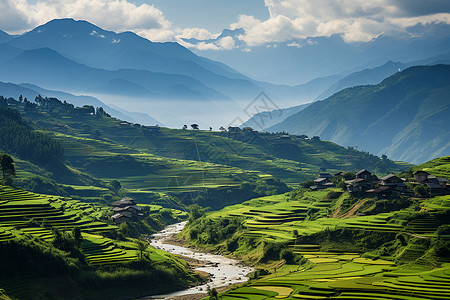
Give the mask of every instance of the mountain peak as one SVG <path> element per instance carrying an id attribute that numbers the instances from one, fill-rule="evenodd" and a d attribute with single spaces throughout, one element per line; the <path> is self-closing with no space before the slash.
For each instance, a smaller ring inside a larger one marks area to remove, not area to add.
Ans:
<path id="1" fill-rule="evenodd" d="M 108 32 L 99 27 L 91 23 L 84 20 L 75 20 L 72 18 L 64 18 L 62 19 L 55 19 L 48 22 L 43 25 L 37 27 L 27 34 L 38 34 L 42 33 L 51 34 L 72 34 L 70 35 L 77 34 L 89 34 L 94 31 L 104 34 Z"/>

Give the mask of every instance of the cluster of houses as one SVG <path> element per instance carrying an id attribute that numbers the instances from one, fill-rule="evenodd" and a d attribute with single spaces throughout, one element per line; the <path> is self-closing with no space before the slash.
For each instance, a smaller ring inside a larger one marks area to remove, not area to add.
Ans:
<path id="1" fill-rule="evenodd" d="M 141 207 L 139 207 L 133 199 L 128 197 L 126 197 L 118 201 L 111 203 L 112 209 L 114 214 L 111 218 L 114 223 L 117 224 L 140 219 L 144 215 Z"/>
<path id="2" fill-rule="evenodd" d="M 357 172 L 354 179 L 344 181 L 348 192 L 356 194 L 366 194 L 382 198 L 397 197 L 401 195 L 411 195 L 412 191 L 406 185 L 407 180 L 392 174 L 390 174 L 380 179 L 375 175 L 364 169 L 358 172 Z M 421 185 L 426 187 L 430 196 L 440 195 L 450 193 L 450 184 L 446 178 L 438 178 L 425 171 L 417 171 L 413 173 L 414 177 L 414 181 L 410 183 L 414 186 Z M 315 185 L 310 187 L 313 190 L 318 190 L 336 186 L 332 182 L 333 175 L 328 173 L 319 173 L 319 177 L 314 180 Z M 343 176 L 344 172 L 338 172 L 333 176 Z"/>

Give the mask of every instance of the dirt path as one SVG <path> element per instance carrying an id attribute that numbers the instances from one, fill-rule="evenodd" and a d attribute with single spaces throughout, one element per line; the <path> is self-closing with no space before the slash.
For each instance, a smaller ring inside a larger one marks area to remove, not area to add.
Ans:
<path id="1" fill-rule="evenodd" d="M 329 216 L 332 218 L 337 218 L 340 212 L 341 208 L 341 206 L 340 206 Z"/>
<path id="2" fill-rule="evenodd" d="M 408 235 L 409 235 L 413 237 L 424 239 L 430 239 L 430 237 L 422 236 L 420 235 L 407 232 L 400 232 Z"/>
<path id="3" fill-rule="evenodd" d="M 348 211 L 340 216 L 338 217 L 343 218 L 347 218 L 352 217 L 359 208 L 365 204 L 368 200 L 369 199 L 363 199 L 365 200 L 360 200 Z"/>

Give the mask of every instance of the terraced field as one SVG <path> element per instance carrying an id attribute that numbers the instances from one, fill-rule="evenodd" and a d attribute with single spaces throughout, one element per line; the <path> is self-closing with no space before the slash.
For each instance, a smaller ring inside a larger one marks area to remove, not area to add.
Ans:
<path id="1" fill-rule="evenodd" d="M 96 221 L 104 210 L 106 213 L 107 208 L 102 208 L 93 204 L 85 203 L 67 198 L 56 196 L 38 194 L 4 186 L 0 186 L 0 226 L 3 230 L 11 232 L 19 231 L 40 237 L 48 237 L 48 229 L 43 229 L 32 224 L 42 224 L 46 227 L 52 227 L 64 230 L 70 230 L 78 226 L 85 232 L 96 232 L 109 231 L 118 227 L 110 225 L 103 222 Z"/>
<path id="2" fill-rule="evenodd" d="M 426 171 L 433 175 L 440 177 L 443 177 L 450 178 L 450 156 L 445 156 L 430 161 L 420 165 L 416 166 L 413 167 L 412 170 L 415 171 L 421 170 Z"/>
<path id="3" fill-rule="evenodd" d="M 246 219 L 243 224 L 247 228 L 246 235 L 258 237 L 264 237 L 267 241 L 290 242 L 295 240 L 294 231 L 300 236 L 313 234 L 327 229 L 344 228 L 383 232 L 405 232 L 427 236 L 432 235 L 436 229 L 436 224 L 432 218 L 411 221 L 406 227 L 402 224 L 395 222 L 394 213 L 384 213 L 368 216 L 356 216 L 345 218 L 330 218 L 332 207 L 342 199 L 349 196 L 344 192 L 338 199 L 328 199 L 327 194 L 334 192 L 338 189 L 328 189 L 318 192 L 306 192 L 300 200 L 290 200 L 288 194 L 256 198 L 238 205 L 230 206 L 218 212 L 211 213 L 209 217 L 213 219 L 225 217 L 238 217 Z M 432 201 L 446 202 L 445 199 Z M 434 205 L 427 202 L 423 205 Z"/>
<path id="4" fill-rule="evenodd" d="M 362 257 L 356 253 L 327 253 L 311 251 L 315 248 L 313 244 L 303 248 L 300 246 L 295 248 L 307 251 L 298 251 L 306 256 L 312 265 L 307 268 L 290 265 L 285 265 L 279 269 L 275 273 L 246 286 L 237 288 L 225 293 L 223 299 L 353 299 L 406 299 L 410 300 L 429 299 L 448 299 L 450 295 L 450 264 L 445 264 L 440 268 L 432 270 L 416 268 L 401 268 L 392 262 L 384 260 L 374 260 Z"/>
<path id="5" fill-rule="evenodd" d="M 244 229 L 241 235 L 269 243 L 281 243 L 289 245 L 293 254 L 303 258 L 302 264 L 292 265 L 279 263 L 263 264 L 272 274 L 250 282 L 244 286 L 232 289 L 224 294 L 223 299 L 408 299 L 412 300 L 425 299 L 450 299 L 450 264 L 448 258 L 442 257 L 439 268 L 433 269 L 425 255 L 428 250 L 427 242 L 437 237 L 436 230 L 443 220 L 437 221 L 450 207 L 450 195 L 418 200 L 417 204 L 425 214 L 416 212 L 418 217 L 403 220 L 397 211 L 366 216 L 357 214 L 335 217 L 334 211 L 350 196 L 335 189 L 329 189 L 318 192 L 305 192 L 299 197 L 292 199 L 292 193 L 258 198 L 211 213 L 207 217 L 213 220 L 237 217 L 243 220 Z M 340 240 L 341 247 L 332 248 L 337 244 L 329 243 L 326 248 L 318 244 L 299 244 L 299 237 L 327 231 L 339 229 L 351 229 L 362 234 L 372 232 L 376 235 L 380 233 L 405 235 L 419 241 L 405 245 L 396 255 L 395 260 L 399 265 L 394 262 L 392 256 L 377 256 L 363 255 L 364 251 L 348 252 L 346 240 Z M 357 205 L 361 200 L 355 200 L 353 205 Z M 258 256 L 250 254 L 249 258 Z"/>
<path id="6" fill-rule="evenodd" d="M 81 170 L 106 180 L 119 179 L 123 186 L 133 192 L 190 192 L 200 189 L 212 189 L 222 187 L 232 187 L 240 185 L 233 177 L 244 173 L 257 178 L 262 173 L 255 171 L 247 171 L 234 167 L 205 162 L 168 158 L 148 153 L 141 149 L 137 150 L 133 147 L 125 146 L 112 142 L 99 140 L 59 133 L 50 133 L 64 145 L 66 158 L 73 163 Z M 77 165 L 80 160 L 84 164 Z"/>
<path id="7" fill-rule="evenodd" d="M 103 237 L 97 234 L 117 229 L 117 226 L 97 221 L 98 217 L 109 209 L 67 198 L 33 193 L 0 185 L 0 243 L 10 240 L 25 234 L 50 242 L 55 238 L 51 228 L 57 228 L 64 231 L 73 229 L 75 227 L 80 227 L 83 238 L 81 248 L 88 262 L 93 265 L 107 264 L 125 262 L 137 259 L 137 246 L 132 242 L 118 241 Z M 164 252 L 150 248 L 148 252 L 152 260 L 162 260 L 168 258 Z M 187 218 L 187 213 L 178 210 L 172 209 L 173 214 L 182 218 Z M 153 213 L 159 212 L 163 207 L 159 205 L 149 205 Z"/>

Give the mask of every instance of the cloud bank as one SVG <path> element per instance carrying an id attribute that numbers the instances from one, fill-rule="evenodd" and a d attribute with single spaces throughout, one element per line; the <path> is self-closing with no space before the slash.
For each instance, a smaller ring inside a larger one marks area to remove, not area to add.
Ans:
<path id="1" fill-rule="evenodd" d="M 450 1 L 446 0 L 294 0 L 264 0 L 269 13 L 269 19 L 260 20 L 251 15 L 239 15 L 229 27 L 232 30 L 240 28 L 244 29 L 240 35 L 223 37 L 210 32 L 199 24 L 199 28 L 177 28 L 167 19 L 162 11 L 152 5 L 144 4 L 138 5 L 129 0 L 40 0 L 30 3 L 25 0 L 1 0 L 0 7 L 2 14 L 0 21 L 0 28 L 10 33 L 21 33 L 56 18 L 70 18 L 86 20 L 108 30 L 121 31 L 133 31 L 153 41 L 177 41 L 188 47 L 194 47 L 200 50 L 227 50 L 238 48 L 249 52 L 251 47 L 277 42 L 289 42 L 290 46 L 300 47 L 296 40 L 319 36 L 342 35 L 346 42 L 368 41 L 382 34 L 408 33 L 408 29 L 419 24 L 424 26 L 436 23 L 450 24 Z M 194 38 L 199 42 L 185 41 Z"/>

